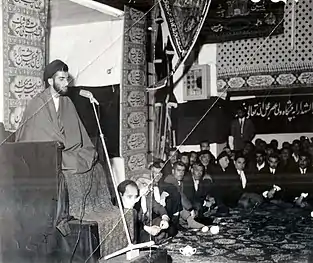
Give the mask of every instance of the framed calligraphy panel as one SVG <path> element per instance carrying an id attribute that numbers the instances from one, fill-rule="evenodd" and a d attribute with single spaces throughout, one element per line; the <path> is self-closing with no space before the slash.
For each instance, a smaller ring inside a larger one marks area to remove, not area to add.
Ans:
<path id="1" fill-rule="evenodd" d="M 209 95 L 210 85 L 210 66 L 208 65 L 195 65 L 188 71 L 184 77 L 183 94 L 183 99 L 187 101 L 192 100 L 194 100 L 207 99 Z"/>

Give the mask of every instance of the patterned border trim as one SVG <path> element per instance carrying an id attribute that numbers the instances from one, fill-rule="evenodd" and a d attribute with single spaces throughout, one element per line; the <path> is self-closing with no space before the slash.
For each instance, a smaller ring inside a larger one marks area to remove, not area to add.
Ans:
<path id="1" fill-rule="evenodd" d="M 246 74 L 254 74 L 259 73 L 261 74 L 270 72 L 272 73 L 274 72 L 279 73 L 284 72 L 289 73 L 290 71 L 294 71 L 298 72 L 299 71 L 303 71 L 312 70 L 313 68 L 313 63 L 301 63 L 297 64 L 291 64 L 277 65 L 262 67 L 242 67 L 238 69 L 231 69 L 231 71 L 224 71 L 223 69 L 219 68 L 218 69 L 218 77 L 221 78 L 233 76 L 238 76 Z"/>
<path id="2" fill-rule="evenodd" d="M 2 0 L 3 22 L 3 88 L 4 94 L 3 98 L 4 102 L 4 125 L 6 130 L 15 131 L 19 124 L 23 112 L 26 106 L 27 102 L 44 88 L 42 76 L 45 64 L 46 46 L 45 40 L 46 36 L 47 20 L 49 0 L 30 0 L 26 1 L 20 0 Z"/>
<path id="3" fill-rule="evenodd" d="M 235 76 L 229 76 L 219 77 L 217 81 L 218 91 L 230 90 L 231 91 L 253 90 L 270 89 L 277 89 L 304 88 L 311 87 L 313 83 L 313 69 L 308 69 L 306 70 L 297 71 L 291 72 L 293 71 L 288 70 L 281 72 L 271 72 L 250 74 L 242 74 Z"/>
<path id="4" fill-rule="evenodd" d="M 141 173 L 146 173 L 147 163 L 148 139 L 148 116 L 147 95 L 145 91 L 146 87 L 146 30 L 146 19 L 138 21 L 143 15 L 143 13 L 133 8 L 125 7 L 125 24 L 124 28 L 126 32 L 124 36 L 123 76 L 121 88 L 121 119 L 120 152 L 125 161 L 126 178 L 130 178 Z"/>

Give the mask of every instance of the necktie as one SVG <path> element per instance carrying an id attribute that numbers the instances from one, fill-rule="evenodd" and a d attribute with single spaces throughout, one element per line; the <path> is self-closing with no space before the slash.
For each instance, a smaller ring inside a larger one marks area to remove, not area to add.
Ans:
<path id="1" fill-rule="evenodd" d="M 60 129 L 60 131 L 64 136 L 64 128 L 63 121 L 62 121 L 60 113 L 62 109 L 62 99 L 60 96 L 59 101 L 59 106 L 57 111 L 56 112 L 57 117 L 58 125 Z"/>
<path id="2" fill-rule="evenodd" d="M 244 123 L 243 119 L 240 119 L 240 132 L 242 136 L 243 134 L 243 129 Z"/>
<path id="3" fill-rule="evenodd" d="M 247 180 L 243 171 L 239 171 L 240 178 L 242 183 L 242 188 L 245 189 L 247 181 Z"/>

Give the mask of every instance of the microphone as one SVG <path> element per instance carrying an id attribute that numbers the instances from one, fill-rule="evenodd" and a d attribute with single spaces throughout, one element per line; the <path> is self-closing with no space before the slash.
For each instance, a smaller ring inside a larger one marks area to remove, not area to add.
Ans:
<path id="1" fill-rule="evenodd" d="M 89 99 L 91 103 L 96 103 L 94 104 L 99 105 L 99 102 L 94 98 L 93 94 L 89 91 L 81 89 L 79 93 L 80 96 L 84 97 Z"/>

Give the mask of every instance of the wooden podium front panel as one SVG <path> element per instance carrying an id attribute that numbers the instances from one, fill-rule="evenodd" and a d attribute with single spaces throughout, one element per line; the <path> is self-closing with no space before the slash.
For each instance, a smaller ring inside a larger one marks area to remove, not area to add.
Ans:
<path id="1" fill-rule="evenodd" d="M 1 255 L 24 254 L 32 254 L 36 255 L 49 253 L 54 245 L 54 223 L 57 205 L 57 186 L 58 174 L 61 168 L 61 152 L 56 142 L 37 142 L 35 143 L 9 143 L 5 144 L 0 147 L 0 196 L 1 200 L 0 213 L 0 219 Z"/>

